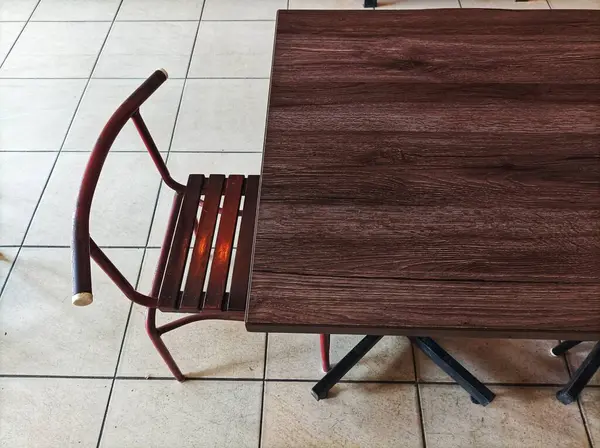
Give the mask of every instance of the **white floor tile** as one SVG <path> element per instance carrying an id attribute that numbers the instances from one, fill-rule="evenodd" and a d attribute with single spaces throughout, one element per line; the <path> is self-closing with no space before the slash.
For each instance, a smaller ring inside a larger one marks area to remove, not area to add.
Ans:
<path id="1" fill-rule="evenodd" d="M 201 22 L 191 65 L 189 76 L 201 78 L 222 77 L 261 77 L 266 78 L 270 77 L 275 27 L 275 22 L 247 21 Z"/>
<path id="2" fill-rule="evenodd" d="M 170 153 L 167 165 L 173 178 L 182 184 L 186 184 L 189 174 L 242 174 L 246 175 L 255 174 L 260 174 L 262 154 L 258 153 L 244 154 L 222 153 Z M 173 191 L 163 184 L 152 227 L 149 246 L 161 246 L 168 221 L 171 206 L 173 199 Z"/>
<path id="3" fill-rule="evenodd" d="M 315 334 L 269 334 L 267 360 L 267 378 L 274 379 L 307 379 L 318 380 L 324 375 L 321 369 L 319 336 Z M 392 380 L 411 381 L 415 379 L 412 350 L 407 338 L 387 336 L 381 340 L 344 378 L 348 380 Z M 364 337 L 359 335 L 331 335 L 331 360 L 332 366 L 341 359 Z"/>
<path id="4" fill-rule="evenodd" d="M 20 33 L 25 23 L 23 22 L 0 22 L 0 65 L 1 65 Z"/>
<path id="5" fill-rule="evenodd" d="M 488 407 L 471 404 L 468 394 L 458 386 L 443 386 L 423 385 L 421 389 L 421 401 L 426 442 L 428 448 L 478 448 L 482 447 L 493 448 L 509 447 L 530 448 L 546 447 L 561 448 L 581 448 L 589 446 L 579 410 L 577 406 L 564 406 L 555 399 L 555 388 L 515 388 L 495 387 L 496 398 Z"/>
<path id="6" fill-rule="evenodd" d="M 397 9 L 401 10 L 404 9 L 408 10 L 417 9 L 426 9 L 449 8 L 461 8 L 459 0 L 379 0 L 377 10 L 384 9 Z"/>
<path id="7" fill-rule="evenodd" d="M 109 22 L 29 22 L 0 70 L 0 77 L 9 78 L 52 78 L 56 77 L 87 78 L 90 74 L 110 26 Z"/>
<path id="8" fill-rule="evenodd" d="M 258 0 L 254 1 L 238 0 L 207 0 L 202 18 L 205 20 L 275 20 L 277 10 L 285 10 L 287 7 L 287 0 Z"/>
<path id="9" fill-rule="evenodd" d="M 196 22 L 116 22 L 105 45 L 93 75 L 94 77 L 119 78 L 127 77 L 140 78 L 146 78 L 157 69 L 164 68 L 172 78 L 185 77 L 190 58 L 197 26 Z"/>
<path id="10" fill-rule="evenodd" d="M 0 338 L 0 373 L 47 375 L 113 375 L 131 302 L 122 295 L 110 279 L 92 262 L 94 303 L 85 308 L 72 306 L 71 301 L 71 249 L 41 248 L 23 248 L 7 282 L 0 303 L 0 327 L 2 331 Z M 106 249 L 105 253 L 123 273 L 130 282 L 135 283 L 141 261 L 142 249 Z"/>
<path id="11" fill-rule="evenodd" d="M 163 339 L 183 373 L 190 377 L 251 378 L 262 378 L 264 361 L 265 335 L 261 333 L 250 333 L 246 331 L 243 322 L 205 321 L 185 326 L 164 335 Z M 143 307 L 136 306 L 133 310 L 128 328 L 118 373 L 127 376 L 171 376 L 170 372 L 156 351 L 145 331 L 144 327 L 146 311 Z M 159 253 L 159 249 L 149 249 L 145 260 L 139 289 L 144 293 L 149 293 Z M 156 324 L 160 325 L 183 316 L 178 314 L 158 312 Z"/>
<path id="12" fill-rule="evenodd" d="M 64 149 L 91 151 L 103 127 L 122 102 L 141 84 L 144 80 L 116 79 L 92 79 L 84 95 L 64 145 Z M 172 79 L 164 83 L 144 104 L 140 110 L 143 118 L 160 152 L 168 150 L 183 86 L 183 80 Z M 128 121 L 112 146 L 111 151 L 127 150 L 147 151 L 132 121 Z"/>
<path id="13" fill-rule="evenodd" d="M 554 9 L 600 9 L 600 0 L 548 0 L 550 6 Z"/>
<path id="14" fill-rule="evenodd" d="M 0 288 L 1 290 L 6 280 L 15 257 L 18 251 L 16 247 L 0 247 Z"/>
<path id="15" fill-rule="evenodd" d="M 341 9 L 339 10 L 350 9 L 365 9 L 363 5 L 365 0 L 289 0 L 289 9 L 330 9 L 334 10 Z"/>
<path id="16" fill-rule="evenodd" d="M 192 381 L 182 384 L 172 381 L 117 380 L 114 386 L 100 448 L 128 448 L 132 447 L 159 448 L 167 447 L 190 448 L 230 447 L 241 448 L 258 446 L 261 395 L 262 385 L 258 382 Z"/>
<path id="17" fill-rule="evenodd" d="M 0 446 L 9 448 L 95 447 L 100 430 L 111 384 L 111 380 L 89 379 L 18 378 L 0 378 Z"/>
<path id="18" fill-rule="evenodd" d="M 124 0 L 117 16 L 117 20 L 199 20 L 202 10 L 203 0 Z"/>
<path id="19" fill-rule="evenodd" d="M 41 0 L 33 15 L 31 20 L 36 21 L 101 21 L 112 21 L 119 6 L 120 0 Z"/>
<path id="20" fill-rule="evenodd" d="M 269 81 L 265 79 L 192 79 L 187 82 L 185 89 L 179 117 L 177 122 L 172 149 L 186 151 L 261 151 L 263 146 L 267 107 Z"/>
<path id="21" fill-rule="evenodd" d="M 103 169 L 95 194 L 91 211 L 90 232 L 93 239 L 101 246 L 143 246 L 147 239 L 151 218 L 158 192 L 160 177 L 147 153 L 122 153 L 116 152 L 109 155 Z M 71 240 L 72 218 L 83 171 L 89 157 L 89 153 L 61 153 L 33 221 L 26 240 L 27 245 L 69 245 Z"/>
<path id="22" fill-rule="evenodd" d="M 39 0 L 3 0 L 0 3 L 0 21 L 24 21 L 28 20 L 37 4 Z"/>
<path id="23" fill-rule="evenodd" d="M 57 154 L 53 153 L 24 153 L 0 152 L 0 245 L 20 245 L 22 241 L 36 206 Z"/>
<path id="24" fill-rule="evenodd" d="M 568 374 L 564 360 L 550 356 L 549 351 L 558 341 L 502 339 L 436 338 L 436 341 L 481 381 L 486 382 L 517 383 L 556 383 L 561 384 L 568 382 Z M 440 382 L 452 382 L 453 380 L 449 377 L 427 357 L 420 350 L 416 349 L 418 371 L 421 381 Z"/>
<path id="25" fill-rule="evenodd" d="M 310 394 L 311 383 L 279 382 L 267 382 L 265 391 L 262 442 L 262 448 L 307 447 L 350 447 L 403 448 L 422 447 L 421 435 L 415 386 L 395 384 L 339 384 L 333 388 L 328 399 L 317 402 Z"/>
<path id="26" fill-rule="evenodd" d="M 0 80 L 0 125 L 3 129 L 0 133 L 0 150 L 59 150 L 68 128 L 85 85 L 85 80 Z"/>
<path id="27" fill-rule="evenodd" d="M 513 0 L 461 0 L 461 4 L 463 8 L 487 8 L 510 9 L 549 9 L 548 3 L 544 0 L 515 1 Z"/>

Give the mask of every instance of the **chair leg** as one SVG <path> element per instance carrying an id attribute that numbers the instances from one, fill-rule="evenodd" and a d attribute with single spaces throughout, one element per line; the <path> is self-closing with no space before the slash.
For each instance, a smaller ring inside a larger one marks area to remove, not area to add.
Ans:
<path id="1" fill-rule="evenodd" d="M 373 7 L 377 7 L 377 0 L 364 0 L 364 7 L 367 8 Z"/>
<path id="2" fill-rule="evenodd" d="M 168 349 L 162 340 L 156 326 L 156 309 L 150 307 L 148 310 L 146 322 L 146 330 L 151 340 L 158 352 L 165 362 L 173 375 L 179 382 L 185 381 L 186 377 L 184 376 L 171 355 Z"/>
<path id="3" fill-rule="evenodd" d="M 320 334 L 320 346 L 322 366 L 322 370 L 326 373 L 331 369 L 330 360 L 330 334 Z"/>
<path id="4" fill-rule="evenodd" d="M 583 341 L 564 341 L 559 344 L 551 349 L 550 352 L 551 356 L 557 357 L 562 355 L 564 354 L 572 348 L 580 344 Z"/>
<path id="5" fill-rule="evenodd" d="M 591 351 L 586 358 L 573 375 L 568 384 L 556 394 L 558 400 L 565 405 L 572 403 L 577 399 L 583 389 L 600 367 L 600 342 L 598 342 Z"/>
<path id="6" fill-rule="evenodd" d="M 438 344 L 433 339 L 426 337 L 411 337 L 410 340 L 427 356 L 459 385 L 471 395 L 471 402 L 484 406 L 488 405 L 495 398 L 495 394 L 476 378 Z"/>

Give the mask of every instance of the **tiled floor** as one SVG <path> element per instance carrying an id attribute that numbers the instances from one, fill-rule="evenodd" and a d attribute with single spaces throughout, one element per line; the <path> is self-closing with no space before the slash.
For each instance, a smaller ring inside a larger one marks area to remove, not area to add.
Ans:
<path id="1" fill-rule="evenodd" d="M 164 66 L 172 77 L 143 107 L 143 113 L 176 179 L 190 172 L 259 173 L 276 10 L 288 8 L 361 9 L 361 0 L 0 0 L 0 402 L 0 448 L 36 447 L 339 447 L 577 447 L 600 446 L 600 379 L 596 379 L 577 405 L 561 406 L 553 396 L 589 349 L 589 343 L 575 349 L 567 361 L 547 356 L 554 341 L 446 340 L 440 341 L 499 394 L 489 408 L 472 405 L 465 393 L 402 338 L 385 338 L 327 399 L 317 403 L 309 394 L 310 383 L 320 377 L 317 335 L 248 334 L 240 323 L 203 323 L 168 334 L 166 341 L 185 372 L 195 378 L 181 385 L 172 379 L 143 332 L 143 310 L 130 304 L 94 266 L 96 303 L 85 309 L 70 306 L 70 221 L 78 182 L 93 142 L 112 109 L 153 70 Z M 170 203 L 131 125 L 118 138 L 105 167 L 93 209 L 92 232 L 132 282 L 147 290 Z M 508 0 L 380 0 L 382 10 L 448 7 L 550 8 L 600 8 L 600 0 L 534 0 L 525 3 Z M 336 361 L 358 340 L 355 336 L 333 336 L 333 357 Z"/>

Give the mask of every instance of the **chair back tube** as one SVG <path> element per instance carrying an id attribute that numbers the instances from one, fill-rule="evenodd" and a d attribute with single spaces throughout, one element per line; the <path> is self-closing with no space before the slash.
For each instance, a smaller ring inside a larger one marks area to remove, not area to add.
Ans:
<path id="1" fill-rule="evenodd" d="M 92 201 L 102 168 L 111 147 L 120 132 L 130 118 L 138 111 L 140 107 L 166 80 L 168 76 L 165 70 L 157 70 L 130 95 L 113 114 L 105 126 L 96 142 L 84 172 L 77 200 L 73 223 L 72 257 L 73 275 L 73 304 L 80 306 L 88 305 L 93 302 L 91 273 L 90 244 L 89 219 Z"/>

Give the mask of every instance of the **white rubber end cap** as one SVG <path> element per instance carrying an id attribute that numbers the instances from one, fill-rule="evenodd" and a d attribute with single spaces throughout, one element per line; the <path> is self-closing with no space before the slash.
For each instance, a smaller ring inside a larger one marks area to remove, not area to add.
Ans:
<path id="1" fill-rule="evenodd" d="M 167 69 L 161 68 L 158 70 L 161 71 L 163 74 L 164 72 L 165 77 L 168 78 L 168 72 L 165 70 Z"/>
<path id="2" fill-rule="evenodd" d="M 72 296 L 72 304 L 76 306 L 86 306 L 90 305 L 93 301 L 93 297 L 92 293 L 86 292 L 81 292 L 83 293 L 79 293 Z"/>

